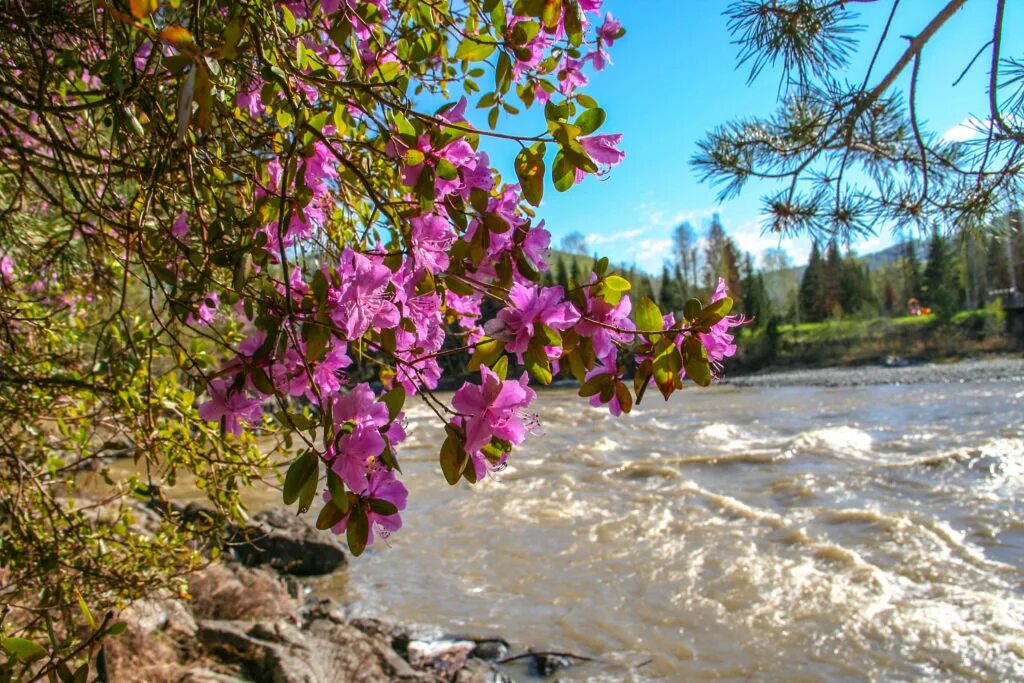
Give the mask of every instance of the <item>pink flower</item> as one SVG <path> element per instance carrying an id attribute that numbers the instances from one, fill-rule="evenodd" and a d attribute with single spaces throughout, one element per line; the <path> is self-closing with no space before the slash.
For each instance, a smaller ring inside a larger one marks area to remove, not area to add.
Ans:
<path id="1" fill-rule="evenodd" d="M 599 174 L 607 173 L 610 168 L 622 162 L 625 157 L 625 153 L 617 148 L 622 139 L 622 134 L 601 134 L 592 136 L 579 138 L 579 142 L 590 158 L 601 167 Z M 580 184 L 587 174 L 580 169 L 576 169 L 575 183 Z"/>
<path id="2" fill-rule="evenodd" d="M 189 228 L 187 220 L 188 218 L 188 211 L 182 211 L 178 216 L 172 226 L 171 231 L 172 236 L 182 241 L 188 234 Z"/>
<path id="3" fill-rule="evenodd" d="M 14 266 L 15 268 L 14 260 L 9 255 L 0 256 L 0 279 L 9 284 L 14 280 Z"/>
<path id="4" fill-rule="evenodd" d="M 218 295 L 214 292 L 210 292 L 199 303 L 195 314 L 190 313 L 186 319 L 186 323 L 202 326 L 208 326 L 214 322 L 218 308 L 220 304 Z"/>
<path id="5" fill-rule="evenodd" d="M 347 395 L 334 399 L 333 414 L 336 429 L 341 429 L 343 424 L 351 422 L 353 426 L 350 432 L 338 439 L 328 452 L 328 457 L 333 458 L 331 466 L 351 490 L 358 491 L 366 487 L 366 477 L 376 466 L 376 459 L 388 445 L 379 429 L 388 426 L 389 412 L 384 404 L 376 401 L 376 395 L 367 383 L 356 385 Z"/>
<path id="6" fill-rule="evenodd" d="M 522 358 L 536 332 L 536 327 L 541 324 L 560 331 L 571 327 L 581 318 L 571 303 L 565 301 L 562 286 L 542 288 L 538 286 L 528 287 L 516 283 L 509 292 L 509 305 L 498 313 L 497 318 L 487 323 L 485 330 L 494 337 L 507 341 L 506 350 L 516 353 L 522 363 Z"/>
<path id="7" fill-rule="evenodd" d="M 544 221 L 541 221 L 538 225 L 530 228 L 522 244 L 524 254 L 532 263 L 535 268 L 542 272 L 548 270 L 547 255 L 549 250 L 551 237 L 549 232 L 544 227 Z"/>
<path id="8" fill-rule="evenodd" d="M 334 322 L 346 330 L 349 341 L 360 338 L 371 326 L 378 329 L 389 329 L 398 325 L 400 318 L 399 312 L 387 294 L 387 286 L 393 276 L 389 268 L 380 263 L 380 257 L 371 258 L 347 248 L 343 253 L 338 272 L 342 276 L 343 284 L 340 290 L 330 290 L 328 299 L 334 307 L 331 317 Z"/>
<path id="9" fill-rule="evenodd" d="M 481 385 L 466 383 L 454 395 L 452 404 L 463 416 L 463 423 L 466 433 L 466 450 L 471 453 L 481 450 L 494 437 L 508 441 L 514 445 L 521 443 L 527 432 L 521 411 L 530 405 L 536 394 L 528 386 L 528 375 L 524 372 L 518 381 L 513 380 L 503 381 L 485 365 L 480 367 Z"/>
<path id="10" fill-rule="evenodd" d="M 619 374 L 617 364 L 617 358 L 618 354 L 613 346 L 611 353 L 603 357 L 597 358 L 597 363 L 593 369 L 586 373 L 585 380 L 589 380 L 603 374 L 612 375 L 612 382 L 619 381 Z M 622 406 L 617 395 L 613 393 L 611 398 L 607 405 L 611 414 L 616 417 L 622 415 Z M 590 406 L 599 407 L 604 404 L 599 393 L 590 397 Z"/>
<path id="11" fill-rule="evenodd" d="M 583 60 L 577 60 L 566 57 L 563 68 L 559 73 L 560 85 L 560 91 L 567 96 L 571 96 L 576 89 L 587 85 L 589 81 L 585 74 L 582 73 Z"/>
<path id="12" fill-rule="evenodd" d="M 263 418 L 259 399 L 251 398 L 242 390 L 232 391 L 229 382 L 225 380 L 214 380 L 208 383 L 207 389 L 210 399 L 199 408 L 199 416 L 204 420 L 214 422 L 220 421 L 225 431 L 234 434 L 237 438 L 242 432 L 241 420 L 251 423 L 257 423 Z"/>
<path id="13" fill-rule="evenodd" d="M 341 371 L 352 364 L 351 358 L 347 356 L 345 344 L 333 339 L 334 346 L 317 366 L 313 372 L 313 381 L 323 398 L 328 399 L 339 392 L 342 384 Z M 311 389 L 307 389 L 305 396 L 312 401 L 316 398 Z"/>
<path id="14" fill-rule="evenodd" d="M 574 329 L 582 336 L 591 338 L 595 353 L 599 358 L 607 356 L 614 351 L 613 340 L 627 342 L 632 340 L 633 336 L 630 331 L 635 329 L 635 325 L 629 318 L 631 303 L 628 296 L 623 296 L 617 305 L 612 306 L 601 297 L 592 295 L 592 287 L 588 287 L 585 291 L 587 299 L 587 309 Z M 591 286 L 598 280 L 596 275 L 591 275 Z"/>
<path id="15" fill-rule="evenodd" d="M 720 367 L 723 360 L 734 355 L 737 348 L 734 342 L 734 336 L 728 333 L 729 329 L 749 322 L 740 315 L 728 315 L 711 327 L 709 333 L 699 333 L 698 337 L 707 351 L 709 359 L 714 366 Z M 712 299 L 712 303 L 720 300 L 728 296 L 728 286 L 724 279 L 720 277 L 718 285 Z"/>
<path id="16" fill-rule="evenodd" d="M 392 504 L 399 512 L 407 507 L 408 492 L 406 488 L 397 478 L 394 472 L 381 469 L 376 469 L 362 487 L 353 490 L 362 500 L 382 500 Z M 384 515 L 367 506 L 366 510 L 369 526 L 367 545 L 372 545 L 375 535 L 385 539 L 403 526 L 400 514 Z M 346 532 L 352 512 L 351 511 L 330 529 L 334 534 L 341 534 Z M 329 499 L 330 494 L 325 491 L 324 500 Z"/>
<path id="17" fill-rule="evenodd" d="M 416 260 L 417 265 L 435 274 L 445 270 L 449 264 L 449 258 L 448 253 L 455 240 L 455 234 L 451 227 L 447 218 L 436 213 L 416 217 L 411 220 L 412 229 L 410 238 L 413 256 Z"/>

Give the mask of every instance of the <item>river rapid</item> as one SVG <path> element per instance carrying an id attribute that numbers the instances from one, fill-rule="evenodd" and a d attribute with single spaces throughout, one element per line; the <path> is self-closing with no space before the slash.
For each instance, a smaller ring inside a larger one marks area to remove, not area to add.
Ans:
<path id="1" fill-rule="evenodd" d="M 373 547 L 341 574 L 318 581 L 316 591 L 352 603 L 355 613 L 439 626 L 452 633 L 500 634 L 516 644 L 596 656 L 599 661 L 559 672 L 565 681 L 825 680 L 1024 680 L 1024 379 L 1000 381 L 841 387 L 729 387 L 682 391 L 666 403 L 654 392 L 629 416 L 614 418 L 563 388 L 542 392 L 534 406 L 543 423 L 500 475 L 475 487 L 447 487 L 437 464 L 438 429 L 432 414 L 413 405 L 408 418 L 410 437 L 399 454 L 410 496 L 404 527 L 385 547 Z"/>

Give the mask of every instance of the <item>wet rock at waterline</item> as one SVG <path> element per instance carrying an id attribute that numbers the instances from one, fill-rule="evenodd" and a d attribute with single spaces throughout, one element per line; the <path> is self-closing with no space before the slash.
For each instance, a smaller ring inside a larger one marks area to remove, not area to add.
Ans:
<path id="1" fill-rule="evenodd" d="M 277 571 L 295 576 L 313 576 L 331 573 L 346 563 L 344 547 L 334 534 L 317 530 L 307 519 L 284 509 L 275 509 L 263 512 L 255 516 L 253 525 L 248 527 L 245 534 L 234 534 L 233 541 L 237 544 L 232 548 L 235 555 L 244 565 L 255 566 L 268 565 Z"/>

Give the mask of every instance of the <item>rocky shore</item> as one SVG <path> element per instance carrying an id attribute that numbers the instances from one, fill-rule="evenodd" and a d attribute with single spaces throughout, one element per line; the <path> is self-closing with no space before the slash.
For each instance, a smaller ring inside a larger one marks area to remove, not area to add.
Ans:
<path id="1" fill-rule="evenodd" d="M 726 384 L 741 387 L 768 387 L 801 386 L 838 387 L 891 384 L 956 383 L 968 381 L 999 381 L 1024 379 L 1024 358 L 1016 356 L 1004 356 L 987 359 L 968 360 L 951 363 L 912 363 L 893 358 L 887 364 L 846 367 L 836 367 L 769 372 L 727 378 Z"/>
<path id="2" fill-rule="evenodd" d="M 565 653 L 529 650 L 519 653 L 501 636 L 447 634 L 437 627 L 401 624 L 373 618 L 353 618 L 344 604 L 315 596 L 301 578 L 342 570 L 347 561 L 342 544 L 331 535 L 316 530 L 303 519 L 280 509 L 258 514 L 249 528 L 229 530 L 231 551 L 190 578 L 187 594 L 161 596 L 136 603 L 120 616 L 129 626 L 124 634 L 107 642 L 107 656 L 113 681 L 180 681 L 184 683 L 239 683 L 245 681 L 284 683 L 343 683 L 347 681 L 403 681 L 423 683 L 511 683 L 513 670 L 541 678 L 591 658 Z M 194 504 L 175 511 L 186 520 L 206 513 Z"/>

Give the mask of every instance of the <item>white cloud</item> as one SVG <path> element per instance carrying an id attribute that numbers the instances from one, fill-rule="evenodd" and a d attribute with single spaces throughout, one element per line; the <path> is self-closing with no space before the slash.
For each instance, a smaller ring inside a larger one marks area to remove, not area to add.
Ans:
<path id="1" fill-rule="evenodd" d="M 672 239 L 646 239 L 639 241 L 631 251 L 632 259 L 627 263 L 635 263 L 637 267 L 648 272 L 653 273 L 660 269 L 665 259 L 671 257 Z"/>
<path id="2" fill-rule="evenodd" d="M 967 142 L 987 137 L 991 128 L 992 118 L 981 119 L 970 115 L 960 123 L 947 130 L 942 136 L 943 142 Z M 1018 128 L 1024 125 L 1024 117 L 1013 113 L 1005 114 L 1003 119 L 1007 125 Z"/>
<path id="3" fill-rule="evenodd" d="M 586 242 L 589 247 L 594 247 L 600 245 L 609 244 L 631 239 L 643 234 L 648 230 L 645 228 L 636 228 L 606 235 L 598 233 L 592 233 L 586 236 Z"/>
<path id="4" fill-rule="evenodd" d="M 986 135 L 989 129 L 989 121 L 980 119 L 976 117 L 970 116 L 943 133 L 942 138 L 943 142 L 966 142 Z"/>

